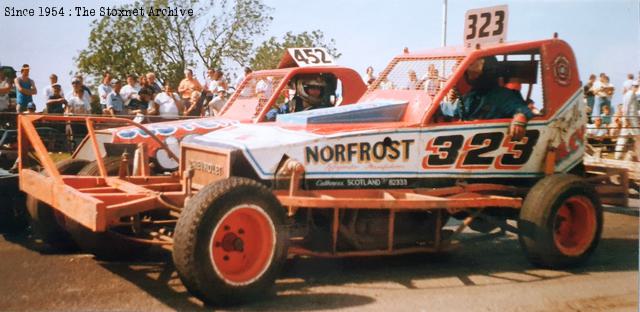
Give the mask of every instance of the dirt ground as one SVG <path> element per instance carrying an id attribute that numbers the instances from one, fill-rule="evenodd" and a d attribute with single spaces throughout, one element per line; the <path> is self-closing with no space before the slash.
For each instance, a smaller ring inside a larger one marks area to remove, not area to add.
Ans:
<path id="1" fill-rule="evenodd" d="M 606 208 L 603 238 L 597 250 L 586 264 L 579 268 L 563 271 L 537 269 L 526 261 L 514 235 L 506 234 L 495 239 L 470 242 L 463 248 L 443 255 L 417 255 L 334 260 L 318 259 L 291 259 L 277 284 L 277 296 L 268 300 L 238 307 L 233 310 L 313 311 L 318 310 L 369 311 L 638 311 L 638 210 L 633 208 Z M 24 233 L 19 235 L 3 235 L 0 239 L 0 310 L 58 310 L 62 311 L 119 310 L 169 311 L 174 310 L 211 310 L 186 292 L 175 272 L 168 252 L 154 250 L 136 262 L 99 262 L 88 254 L 60 254 Z"/>

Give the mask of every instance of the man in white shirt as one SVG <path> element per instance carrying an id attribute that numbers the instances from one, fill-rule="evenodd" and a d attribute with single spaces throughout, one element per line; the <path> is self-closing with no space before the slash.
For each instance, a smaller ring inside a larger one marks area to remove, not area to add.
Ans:
<path id="1" fill-rule="evenodd" d="M 633 149 L 635 153 L 636 157 L 640 157 L 640 132 L 638 118 L 638 110 L 639 106 L 637 98 L 639 87 L 638 81 L 633 81 L 629 90 L 623 95 L 622 117 L 623 115 L 622 127 L 620 135 L 617 139 L 614 157 L 617 159 L 621 159 L 625 145 L 631 136 L 634 140 L 634 145 Z"/>
<path id="2" fill-rule="evenodd" d="M 628 90 L 630 90 L 634 81 L 634 75 L 632 74 L 628 74 L 627 77 L 627 81 L 626 79 L 623 83 L 623 95 L 627 93 Z"/>
<path id="3" fill-rule="evenodd" d="M 139 99 L 138 91 L 140 91 L 140 87 L 137 83 L 137 77 L 131 74 L 127 76 L 127 85 L 123 86 L 120 92 L 120 96 L 121 96 L 123 100 L 125 105 L 125 109 L 129 109 L 129 105 L 132 99 Z"/>
<path id="4" fill-rule="evenodd" d="M 107 108 L 107 104 L 108 96 L 111 92 L 112 91 L 111 82 L 111 76 L 109 72 L 105 72 L 103 76 L 102 84 L 98 86 L 98 90 L 99 100 L 101 105 L 101 109 L 104 110 Z"/>
<path id="5" fill-rule="evenodd" d="M 58 78 L 56 74 L 51 74 L 49 78 L 50 80 L 50 85 L 46 87 L 45 92 L 46 97 L 47 99 L 53 95 L 54 94 L 53 87 L 54 85 L 58 84 Z M 64 97 L 64 93 L 61 89 L 61 96 Z"/>
<path id="6" fill-rule="evenodd" d="M 165 83 L 164 91 L 156 95 L 152 104 L 153 108 L 150 114 L 160 115 L 159 116 L 164 119 L 177 119 L 181 114 L 184 108 L 180 99 L 178 95 L 174 91 L 173 87 L 169 83 Z"/>

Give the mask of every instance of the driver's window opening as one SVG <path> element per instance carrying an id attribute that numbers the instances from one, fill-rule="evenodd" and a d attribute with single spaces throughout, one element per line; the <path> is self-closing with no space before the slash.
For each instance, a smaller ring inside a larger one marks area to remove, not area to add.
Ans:
<path id="1" fill-rule="evenodd" d="M 535 116 L 544 115 L 543 88 L 540 78 L 542 74 L 541 69 L 541 58 L 539 52 L 537 51 L 526 51 L 503 55 L 495 55 L 498 61 L 500 74 L 499 77 L 499 85 L 512 90 L 520 92 L 521 96 L 529 106 Z"/>

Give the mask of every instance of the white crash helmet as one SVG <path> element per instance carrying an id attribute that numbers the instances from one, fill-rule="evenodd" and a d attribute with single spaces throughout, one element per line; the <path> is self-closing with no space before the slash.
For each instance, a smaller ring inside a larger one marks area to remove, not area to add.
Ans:
<path id="1" fill-rule="evenodd" d="M 311 77 L 298 79 L 296 83 L 296 90 L 298 95 L 305 101 L 312 105 L 317 105 L 322 102 L 323 96 L 327 86 L 325 79 L 319 76 L 313 76 Z M 320 94 L 316 97 L 310 96 L 307 91 L 309 87 L 313 87 L 311 86 L 321 88 Z"/>

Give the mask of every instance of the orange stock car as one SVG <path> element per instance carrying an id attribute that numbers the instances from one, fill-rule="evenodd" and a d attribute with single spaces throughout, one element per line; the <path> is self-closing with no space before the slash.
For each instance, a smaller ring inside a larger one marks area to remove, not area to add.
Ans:
<path id="1" fill-rule="evenodd" d="M 181 144 L 180 170 L 166 176 L 151 176 L 143 143 L 137 147 L 132 175 L 126 174 L 127 159 L 122 159 L 118 176 L 110 176 L 102 158 L 97 156 L 95 177 L 61 174 L 47 154 L 32 124 L 42 116 L 20 116 L 20 148 L 23 153 L 33 149 L 44 168 L 44 174 L 21 165 L 20 186 L 30 196 L 45 203 L 95 235 L 113 234 L 122 239 L 143 243 L 172 245 L 173 257 L 179 276 L 190 292 L 207 303 L 218 305 L 247 301 L 268 293 L 288 255 L 335 257 L 386 255 L 444 251 L 458 245 L 456 238 L 466 227 L 485 233 L 498 228 L 516 233 L 527 257 L 533 264 L 556 268 L 582 263 L 596 249 L 602 229 L 602 207 L 597 193 L 583 176 L 582 158 L 585 117 L 576 62 L 570 46 L 557 38 L 547 40 L 499 44 L 475 49 L 451 47 L 419 53 L 406 53 L 395 57 L 357 104 L 282 115 L 275 123 L 235 124 L 220 130 L 185 139 Z M 502 82 L 505 86 L 519 86 L 524 98 L 537 96 L 543 112 L 529 121 L 524 139 L 513 142 L 507 135 L 510 119 L 464 121 L 443 119 L 438 104 L 452 88 L 464 90 L 463 72 L 476 60 L 488 56 L 496 57 L 503 71 Z M 104 156 L 92 124 L 112 120 L 88 117 L 89 142 L 95 155 Z M 425 81 L 408 89 L 410 70 L 420 77 L 429 71 L 438 83 L 431 91 Z M 453 230 L 444 227 L 451 217 L 464 220 Z M 158 219 L 155 210 L 172 211 Z M 86 121 L 76 116 L 64 120 Z M 281 83 L 275 94 L 285 89 Z M 161 140 L 147 132 L 158 144 Z M 506 221 L 517 220 L 517 227 Z"/>

